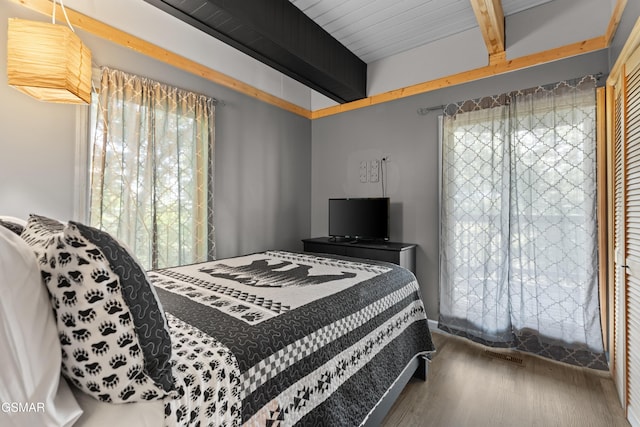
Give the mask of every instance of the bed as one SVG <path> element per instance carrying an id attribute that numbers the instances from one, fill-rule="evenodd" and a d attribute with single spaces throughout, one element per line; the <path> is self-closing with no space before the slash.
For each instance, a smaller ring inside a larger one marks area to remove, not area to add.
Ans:
<path id="1" fill-rule="evenodd" d="M 126 248 L 106 233 L 78 223 L 63 224 L 43 217 L 31 216 L 20 237 L 35 253 L 42 279 L 47 284 L 61 347 L 62 373 L 84 413 L 67 424 L 81 426 L 108 425 L 127 416 L 137 425 L 192 426 L 378 425 L 408 380 L 415 374 L 426 380 L 426 359 L 434 350 L 417 281 L 411 272 L 393 264 L 328 255 L 275 251 L 268 251 L 210 262 L 144 272 Z M 103 299 L 95 302 L 95 295 L 102 295 Z M 91 319 L 90 310 L 99 314 Z"/>

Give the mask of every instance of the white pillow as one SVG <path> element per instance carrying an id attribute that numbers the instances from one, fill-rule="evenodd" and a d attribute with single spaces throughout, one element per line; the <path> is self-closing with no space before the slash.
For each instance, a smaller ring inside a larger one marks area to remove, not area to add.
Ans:
<path id="1" fill-rule="evenodd" d="M 42 284 L 40 271 L 32 249 L 18 236 L 4 227 L 0 227 L 0 329 L 0 418 L 2 426 L 70 426 L 79 418 L 82 412 L 65 380 L 61 378 L 61 349 L 56 326 L 46 287 Z"/>
<path id="2" fill-rule="evenodd" d="M 43 283 L 48 289 L 62 351 L 62 373 L 69 382 L 95 398 L 110 403 L 126 403 L 151 400 L 160 400 L 173 393 L 174 385 L 171 362 L 171 341 L 163 309 L 144 270 L 126 249 L 109 234 L 95 228 L 71 221 L 66 225 L 52 219 L 30 214 L 27 227 L 20 236 L 37 255 Z"/>

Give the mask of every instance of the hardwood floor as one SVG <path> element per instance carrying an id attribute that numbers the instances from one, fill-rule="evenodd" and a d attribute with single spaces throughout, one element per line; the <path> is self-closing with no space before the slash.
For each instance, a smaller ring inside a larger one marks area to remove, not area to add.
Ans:
<path id="1" fill-rule="evenodd" d="M 383 422 L 384 427 L 432 426 L 437 427 L 476 427 L 581 426 L 606 427 L 629 426 L 619 402 L 614 384 L 609 373 L 574 367 L 527 354 L 495 349 L 490 350 L 501 353 L 511 354 L 522 359 L 522 365 L 486 355 L 488 348 L 457 337 L 434 333 L 433 338 L 438 350 L 429 367 L 428 381 L 424 382 L 416 379 L 411 380 Z"/>

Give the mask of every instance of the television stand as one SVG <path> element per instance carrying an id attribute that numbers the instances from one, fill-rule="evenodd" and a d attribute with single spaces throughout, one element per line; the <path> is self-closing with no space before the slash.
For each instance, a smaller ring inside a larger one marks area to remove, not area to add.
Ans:
<path id="1" fill-rule="evenodd" d="M 332 243 L 339 243 L 343 244 L 348 243 L 353 243 L 357 241 L 357 239 L 355 239 L 348 237 L 329 237 L 328 240 Z M 310 240 L 312 239 L 308 239 L 306 240 Z"/>
<path id="2" fill-rule="evenodd" d="M 304 252 L 323 253 L 390 262 L 402 266 L 415 274 L 416 244 L 382 241 L 355 241 L 352 239 L 338 240 L 328 237 L 321 237 L 317 238 L 303 239 Z"/>

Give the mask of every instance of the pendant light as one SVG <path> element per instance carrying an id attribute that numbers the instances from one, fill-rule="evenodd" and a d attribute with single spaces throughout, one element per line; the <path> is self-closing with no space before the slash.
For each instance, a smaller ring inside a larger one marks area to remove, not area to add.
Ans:
<path id="1" fill-rule="evenodd" d="M 91 52 L 75 33 L 71 25 L 67 26 L 20 19 L 10 18 L 8 23 L 7 52 L 7 69 L 9 85 L 37 99 L 48 102 L 86 104 L 91 101 Z M 55 1 L 51 21 L 55 21 Z M 61 5 L 66 18 L 66 12 L 62 3 Z"/>

